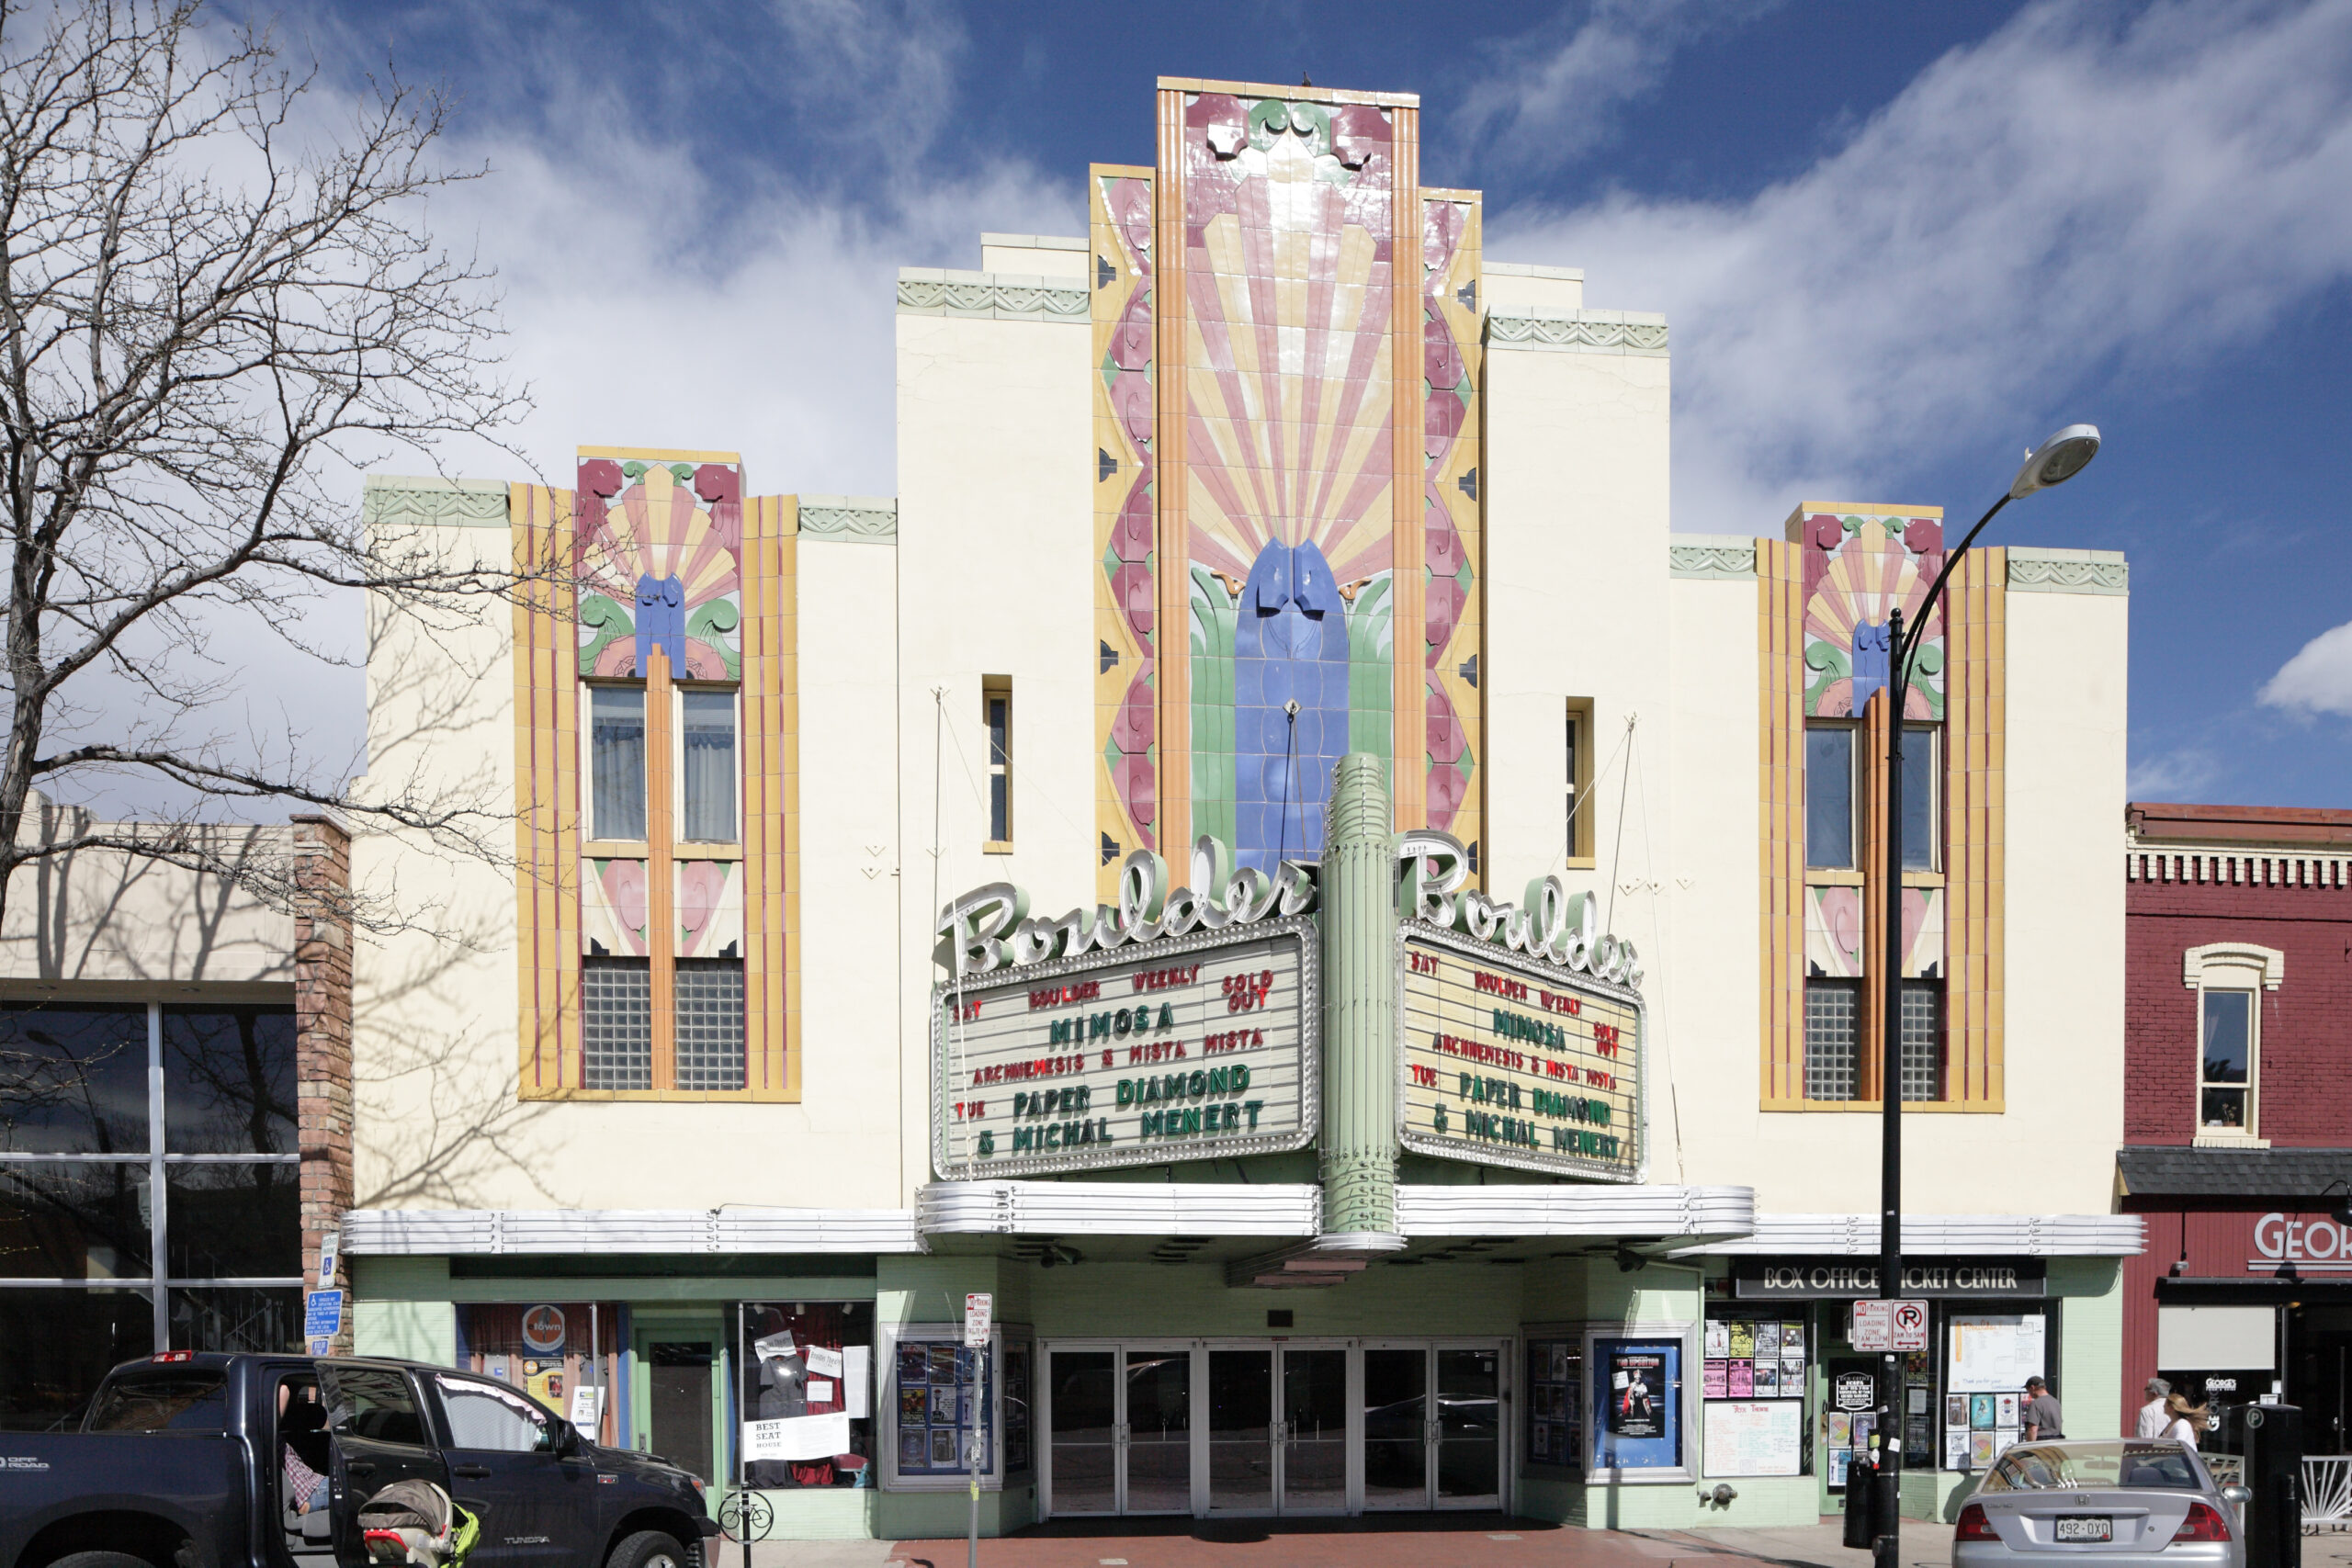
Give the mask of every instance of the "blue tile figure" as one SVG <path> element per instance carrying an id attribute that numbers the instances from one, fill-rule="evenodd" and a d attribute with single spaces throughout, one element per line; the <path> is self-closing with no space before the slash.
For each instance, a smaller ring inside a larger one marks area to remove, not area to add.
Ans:
<path id="1" fill-rule="evenodd" d="M 682 579 L 674 575 L 661 580 L 642 574 L 637 583 L 635 632 L 637 677 L 645 678 L 650 674 L 650 652 L 658 646 L 666 651 L 673 676 L 684 671 L 685 631 Z"/>
<path id="2" fill-rule="evenodd" d="M 1852 631 L 1851 661 L 1851 713 L 1859 718 L 1874 692 L 1888 684 L 1891 666 L 1891 639 L 1888 623 L 1857 623 Z"/>
<path id="3" fill-rule="evenodd" d="M 1275 540 L 1261 550 L 1243 590 L 1235 639 L 1236 862 L 1272 873 L 1282 858 L 1318 859 L 1333 768 L 1348 749 L 1350 652 L 1346 607 L 1320 548 L 1309 542 L 1293 547 Z"/>

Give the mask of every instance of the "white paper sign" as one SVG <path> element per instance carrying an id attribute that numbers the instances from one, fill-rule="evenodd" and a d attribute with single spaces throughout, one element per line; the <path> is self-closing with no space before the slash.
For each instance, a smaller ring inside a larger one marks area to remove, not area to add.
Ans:
<path id="1" fill-rule="evenodd" d="M 833 1404 L 836 1386 L 835 1382 L 812 1377 L 807 1382 L 806 1396 L 807 1402 L 811 1404 Z"/>
<path id="2" fill-rule="evenodd" d="M 796 1341 L 791 1330 L 786 1329 L 754 1341 L 753 1348 L 757 1357 L 762 1359 L 778 1358 L 794 1354 L 796 1350 Z"/>
<path id="3" fill-rule="evenodd" d="M 850 1418 L 845 1412 L 743 1423 L 742 1429 L 743 1459 L 749 1462 L 770 1461 L 805 1461 L 829 1459 L 850 1450 Z"/>
<path id="4" fill-rule="evenodd" d="M 829 1378 L 839 1378 L 844 1375 L 842 1351 L 811 1345 L 805 1352 L 807 1369 L 811 1375 Z"/>
<path id="5" fill-rule="evenodd" d="M 1792 1476 L 1801 1473 L 1804 1403 L 1799 1400 L 1744 1401 L 1708 1400 L 1704 1402 L 1703 1456 L 1705 1474 L 1712 1477 Z"/>
<path id="6" fill-rule="evenodd" d="M 872 1347 L 852 1345 L 845 1352 L 844 1393 L 843 1403 L 847 1416 L 863 1418 L 871 1415 L 871 1369 Z"/>
<path id="7" fill-rule="evenodd" d="M 992 1312 L 992 1294 L 985 1292 L 967 1293 L 964 1325 L 964 1344 L 969 1348 L 985 1348 L 989 1342 Z"/>
<path id="8" fill-rule="evenodd" d="M 1954 1314 L 1950 1320 L 1950 1369 L 1946 1390 L 1962 1393 L 2013 1393 L 2021 1391 L 2028 1378 L 2044 1375 L 2044 1318 L 2038 1314 Z"/>
<path id="9" fill-rule="evenodd" d="M 584 1436 L 594 1440 L 600 1425 L 604 1389 L 595 1386 L 579 1385 L 572 1390 L 570 1416 L 571 1423 Z"/>

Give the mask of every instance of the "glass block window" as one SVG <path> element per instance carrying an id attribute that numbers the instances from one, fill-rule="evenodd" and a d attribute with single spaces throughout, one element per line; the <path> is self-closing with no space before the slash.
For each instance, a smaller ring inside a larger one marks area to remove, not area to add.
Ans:
<path id="1" fill-rule="evenodd" d="M 1853 1100 L 1860 1096 L 1860 983 L 1851 981 L 1814 981 L 1807 984 L 1805 998 L 1805 1097 L 1811 1100 Z"/>
<path id="2" fill-rule="evenodd" d="M 583 1052 L 582 1083 L 589 1089 L 643 1090 L 653 1089 L 650 970 L 646 960 L 592 958 L 583 961 L 581 989 Z"/>
<path id="3" fill-rule="evenodd" d="M 744 971 L 741 960 L 681 960 L 675 970 L 675 1087 L 682 1090 L 740 1090 L 746 1083 Z"/>
<path id="4" fill-rule="evenodd" d="M 1943 1099 L 1943 1061 L 1941 1020 L 1942 987 L 1939 981 L 1904 981 L 1901 993 L 1901 1054 L 1902 1094 L 1905 1100 L 1928 1101 Z"/>

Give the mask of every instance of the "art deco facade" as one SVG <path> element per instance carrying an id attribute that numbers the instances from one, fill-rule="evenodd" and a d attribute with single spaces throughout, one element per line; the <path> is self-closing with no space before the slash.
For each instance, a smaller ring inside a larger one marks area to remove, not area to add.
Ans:
<path id="1" fill-rule="evenodd" d="M 2120 558 L 1993 548 L 1971 555 L 1941 606 L 1923 604 L 1946 543 L 1935 506 L 1808 502 L 1733 536 L 1670 529 L 1668 323 L 1587 303 L 1581 273 L 1488 258 L 1478 192 L 1423 186 L 1411 96 L 1164 81 L 1154 166 L 1093 168 L 1086 234 L 983 237 L 977 272 L 907 269 L 898 280 L 898 494 L 812 497 L 723 453 L 584 447 L 567 486 L 370 479 L 373 525 L 538 574 L 530 602 L 457 637 L 388 636 L 370 671 L 375 775 L 483 779 L 518 815 L 516 865 L 491 868 L 393 836 L 355 845 L 357 880 L 443 889 L 462 944 L 417 934 L 362 952 L 356 978 L 357 1184 L 399 1195 L 347 1217 L 361 1348 L 469 1363 L 530 1383 L 599 1434 L 771 1492 L 786 1534 L 953 1531 L 977 1432 L 991 1530 L 1054 1514 L 1498 1507 L 1599 1524 L 1789 1523 L 1816 1517 L 1866 1432 L 1839 1404 L 1847 1302 L 1876 1253 L 1877 1019 L 1901 987 L 1917 1289 L 1936 1298 L 1939 1343 L 1908 1379 L 1913 1506 L 1935 1510 L 2001 1437 L 2026 1370 L 2051 1376 L 2094 1436 L 2118 1402 L 2119 1270 L 2141 1230 L 2110 1212 L 2122 1066 L 2122 905 L 2105 847 L 2121 801 L 2126 607 Z M 1910 706 L 1909 853 L 1889 868 L 1872 826 L 1884 746 L 1887 612 L 1931 616 Z M 996 1336 L 979 1368 L 953 1346 L 967 1292 L 993 1295 Z M 1396 912 L 1385 883 L 1456 855 L 1453 890 Z M 1036 967 L 950 969 L 979 920 Z M 1415 1010 L 1457 976 L 1476 1005 L 1430 1029 Z M 1904 886 L 1900 974 L 1876 925 L 1888 876 Z M 1702 1508 L 1695 1483 L 1737 1476 L 1736 1503 Z"/>

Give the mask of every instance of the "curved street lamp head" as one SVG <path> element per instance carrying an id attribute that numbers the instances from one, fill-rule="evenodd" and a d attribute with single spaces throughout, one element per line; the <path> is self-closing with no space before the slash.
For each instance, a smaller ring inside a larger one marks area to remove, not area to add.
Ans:
<path id="1" fill-rule="evenodd" d="M 2060 484 L 2075 476 L 2096 456 L 2100 445 L 2100 434 L 2094 424 L 2070 424 L 2048 438 L 2029 455 L 2008 491 L 2008 499 L 2020 499 L 2035 491 Z"/>

